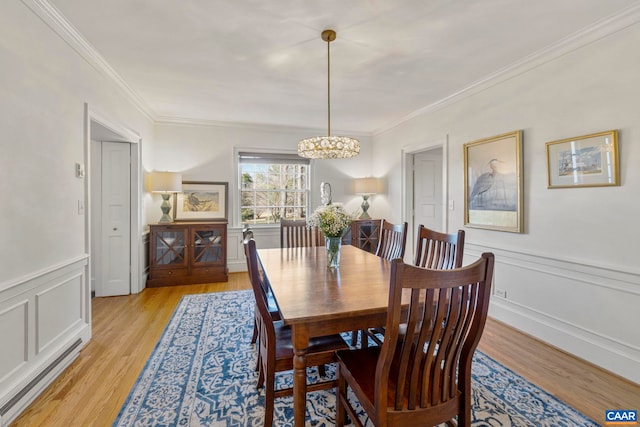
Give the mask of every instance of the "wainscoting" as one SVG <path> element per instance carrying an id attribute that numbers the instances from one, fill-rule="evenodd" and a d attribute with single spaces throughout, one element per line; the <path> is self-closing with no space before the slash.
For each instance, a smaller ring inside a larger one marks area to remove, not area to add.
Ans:
<path id="1" fill-rule="evenodd" d="M 15 282 L 4 284 L 0 289 L 0 332 L 2 350 L 0 354 L 0 426 L 6 426 L 77 357 L 81 349 L 91 337 L 90 318 L 90 298 L 87 281 L 88 256 L 82 256 Z"/>
<path id="2" fill-rule="evenodd" d="M 465 242 L 464 264 L 468 263 L 480 256 L 481 252 L 490 251 L 496 255 L 496 263 L 492 298 L 489 315 L 559 348 L 630 380 L 640 384 L 640 298 L 640 273 L 602 265 L 598 266 L 549 254 L 533 254 Z"/>
<path id="3" fill-rule="evenodd" d="M 227 260 L 229 272 L 240 272 L 247 271 L 246 261 L 244 255 L 244 250 L 242 244 L 242 228 L 228 228 Z M 252 227 L 258 248 L 271 248 L 280 247 L 280 230 L 279 225 L 269 227 Z"/>

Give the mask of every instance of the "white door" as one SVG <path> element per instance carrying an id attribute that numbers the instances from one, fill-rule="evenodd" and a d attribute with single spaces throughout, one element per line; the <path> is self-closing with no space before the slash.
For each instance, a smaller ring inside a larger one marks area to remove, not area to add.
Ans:
<path id="1" fill-rule="evenodd" d="M 96 296 L 128 295 L 131 289 L 130 280 L 130 223 L 130 143 L 102 142 L 101 157 L 101 206 L 100 257 L 99 275 L 96 285 Z"/>
<path id="2" fill-rule="evenodd" d="M 443 219 L 442 166 L 442 148 L 434 149 L 414 154 L 413 159 L 413 192 L 414 222 L 415 234 L 419 224 L 436 231 L 445 232 L 443 228 Z"/>

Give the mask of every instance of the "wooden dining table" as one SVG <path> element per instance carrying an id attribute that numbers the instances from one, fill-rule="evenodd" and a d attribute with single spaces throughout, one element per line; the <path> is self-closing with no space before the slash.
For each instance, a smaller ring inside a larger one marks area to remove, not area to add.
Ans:
<path id="1" fill-rule="evenodd" d="M 259 249 L 258 254 L 270 284 L 283 322 L 291 327 L 294 352 L 294 426 L 304 426 L 306 410 L 306 355 L 310 337 L 363 329 L 385 325 L 389 294 L 390 262 L 353 246 L 346 245 L 341 248 L 340 268 L 328 268 L 325 247 Z"/>

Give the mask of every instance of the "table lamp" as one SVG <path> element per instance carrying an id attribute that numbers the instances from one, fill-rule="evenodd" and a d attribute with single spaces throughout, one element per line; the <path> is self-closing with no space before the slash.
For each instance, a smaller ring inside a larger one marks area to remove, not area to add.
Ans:
<path id="1" fill-rule="evenodd" d="M 355 179 L 354 184 L 354 192 L 362 196 L 363 197 L 363 201 L 361 205 L 362 213 L 358 219 L 369 219 L 371 218 L 367 211 L 368 211 L 369 205 L 368 200 L 370 196 L 379 192 L 380 188 L 380 181 L 376 178 L 371 177 L 367 178 L 361 178 Z"/>
<path id="2" fill-rule="evenodd" d="M 170 172 L 153 172 L 150 174 L 149 185 L 150 191 L 154 193 L 161 193 L 163 201 L 161 205 L 161 210 L 163 214 L 158 223 L 171 223 L 173 221 L 169 214 L 171 207 L 170 198 L 173 193 L 182 192 L 182 176 L 180 173 Z"/>

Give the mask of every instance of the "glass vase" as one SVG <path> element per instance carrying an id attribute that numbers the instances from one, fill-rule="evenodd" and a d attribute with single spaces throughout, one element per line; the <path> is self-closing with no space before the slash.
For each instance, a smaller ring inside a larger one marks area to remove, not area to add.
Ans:
<path id="1" fill-rule="evenodd" d="M 341 241 L 341 237 L 325 237 L 326 248 L 327 252 L 327 266 L 330 268 L 338 268 L 340 263 Z"/>

